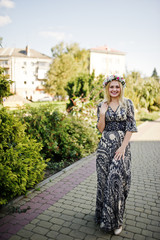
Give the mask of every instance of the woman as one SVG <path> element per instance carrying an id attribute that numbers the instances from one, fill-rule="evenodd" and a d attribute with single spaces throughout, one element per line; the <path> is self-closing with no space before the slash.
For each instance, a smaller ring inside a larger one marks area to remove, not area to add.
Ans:
<path id="1" fill-rule="evenodd" d="M 96 211 L 95 217 L 97 225 L 98 223 L 102 229 L 106 231 L 110 231 L 114 230 L 114 234 L 116 235 L 120 234 L 122 230 L 123 218 L 125 207 L 125 203 L 129 192 L 131 181 L 131 164 L 130 139 L 133 132 L 137 132 L 136 123 L 134 117 L 134 109 L 132 101 L 123 97 L 125 81 L 122 77 L 116 75 L 112 75 L 106 78 L 103 83 L 105 98 L 98 106 L 97 113 L 98 118 L 97 127 L 102 134 L 98 147 L 97 152 L 96 166 L 97 172 L 97 188 Z"/>

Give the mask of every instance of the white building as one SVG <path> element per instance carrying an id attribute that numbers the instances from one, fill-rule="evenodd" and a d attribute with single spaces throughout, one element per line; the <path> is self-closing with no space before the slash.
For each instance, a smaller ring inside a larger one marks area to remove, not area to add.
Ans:
<path id="1" fill-rule="evenodd" d="M 13 83 L 11 87 L 11 91 L 23 97 L 24 98 L 29 99 L 35 101 L 46 96 L 43 89 L 44 80 L 46 79 L 46 74 L 52 61 L 52 58 L 47 56 L 32 49 L 30 49 L 27 45 L 26 49 L 10 48 L 0 48 L 0 66 L 4 68 L 7 75 L 8 73 L 10 78 L 13 82 Z"/>
<path id="2" fill-rule="evenodd" d="M 107 75 L 116 74 L 123 75 L 124 72 L 125 74 L 125 53 L 120 51 L 109 48 L 106 46 L 101 46 L 103 47 L 98 47 L 90 49 L 90 73 L 92 73 L 94 69 L 95 73 L 95 76 L 102 74 L 106 76 Z"/>

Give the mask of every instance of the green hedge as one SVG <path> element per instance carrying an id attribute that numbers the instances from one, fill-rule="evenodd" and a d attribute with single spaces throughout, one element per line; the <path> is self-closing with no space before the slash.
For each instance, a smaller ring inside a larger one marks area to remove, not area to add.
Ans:
<path id="1" fill-rule="evenodd" d="M 60 161 L 70 162 L 75 161 L 95 151 L 97 144 L 98 139 L 97 134 L 93 128 L 91 128 L 87 122 L 82 121 L 82 120 L 72 116 L 69 114 L 67 115 L 56 110 L 54 110 L 52 104 L 47 104 L 47 105 L 36 108 L 29 107 L 17 113 L 22 122 L 26 124 L 26 130 L 27 134 L 30 134 L 33 138 L 42 143 L 43 146 L 41 152 L 42 156 L 46 159 L 50 159 L 49 165 L 52 163 L 62 162 Z"/>
<path id="2" fill-rule="evenodd" d="M 35 139 L 30 139 L 25 132 L 25 126 L 13 114 L 9 113 L 3 108 L 0 111 L 0 205 L 6 204 L 8 201 L 18 195 L 24 194 L 27 188 L 32 187 L 43 179 L 44 173 L 44 169 L 46 168 L 46 164 L 42 157 L 41 158 L 40 152 L 42 148 L 42 143 L 37 143 Z"/>

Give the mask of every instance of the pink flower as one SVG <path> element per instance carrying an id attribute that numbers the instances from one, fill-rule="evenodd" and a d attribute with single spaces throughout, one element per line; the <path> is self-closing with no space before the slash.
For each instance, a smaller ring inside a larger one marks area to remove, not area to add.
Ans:
<path id="1" fill-rule="evenodd" d="M 119 80 L 119 77 L 116 78 Z"/>

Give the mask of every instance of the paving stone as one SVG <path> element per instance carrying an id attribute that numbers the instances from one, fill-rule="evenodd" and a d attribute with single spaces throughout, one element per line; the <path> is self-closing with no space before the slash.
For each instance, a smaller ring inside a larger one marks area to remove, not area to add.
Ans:
<path id="1" fill-rule="evenodd" d="M 111 238 L 111 240 L 117 240 L 117 236 L 113 235 Z M 123 240 L 124 238 L 119 235 L 118 236 L 118 240 Z"/>
<path id="2" fill-rule="evenodd" d="M 62 214 L 61 216 L 61 220 L 62 219 L 66 221 L 73 221 L 74 217 L 75 216 L 71 216 L 64 214 Z"/>
<path id="3" fill-rule="evenodd" d="M 22 237 L 25 238 L 30 238 L 32 234 L 33 236 L 33 233 L 32 232 L 25 229 L 21 229 L 17 234 Z"/>
<path id="4" fill-rule="evenodd" d="M 158 225 L 159 227 L 159 221 L 152 220 L 150 224 L 157 227 Z"/>
<path id="5" fill-rule="evenodd" d="M 140 214 L 140 217 L 147 218 L 148 218 L 148 214 L 147 214 L 143 212 L 143 213 Z"/>
<path id="6" fill-rule="evenodd" d="M 139 216 L 140 214 L 141 213 L 133 210 L 132 210 L 126 209 L 127 215 L 130 214 L 128 215 Z"/>
<path id="7" fill-rule="evenodd" d="M 87 214 L 91 214 L 89 213 L 93 212 L 89 209 L 83 209 L 82 208 L 81 213 Z"/>
<path id="8" fill-rule="evenodd" d="M 52 217 L 47 215 L 41 214 L 37 217 L 37 218 L 44 221 L 49 221 Z"/>
<path id="9" fill-rule="evenodd" d="M 107 240 L 110 240 L 111 238 L 111 236 L 106 236 L 103 238 L 99 237 L 95 239 L 100 240 L 105 240 L 103 239 Z M 117 238 L 117 240 L 118 240 L 118 239 Z"/>
<path id="10" fill-rule="evenodd" d="M 127 225 L 135 226 L 136 224 L 137 223 L 133 220 L 127 219 L 129 220 L 126 220 Z"/>
<path id="11" fill-rule="evenodd" d="M 125 238 L 133 239 L 134 233 L 124 230 L 123 230 L 120 235 L 121 236 Z"/>
<path id="12" fill-rule="evenodd" d="M 41 221 L 37 223 L 37 226 L 39 226 L 50 229 L 50 228 L 52 225 L 52 223 L 45 221 Z"/>
<path id="13" fill-rule="evenodd" d="M 138 222 L 147 223 L 145 224 L 150 224 L 151 220 L 147 218 L 148 219 L 140 217 L 136 217 L 136 221 Z"/>
<path id="14" fill-rule="evenodd" d="M 61 228 L 61 226 L 56 224 L 52 224 L 52 227 L 51 225 L 50 230 L 57 231 L 58 232 Z"/>
<path id="15" fill-rule="evenodd" d="M 95 233 L 95 229 L 94 228 L 90 228 L 85 226 L 81 226 L 83 227 L 80 227 L 79 231 L 83 232 L 87 234 L 94 234 Z"/>
<path id="16" fill-rule="evenodd" d="M 142 230 L 141 229 L 141 228 L 136 227 L 132 226 L 128 226 L 127 224 L 126 229 L 126 231 L 131 231 L 132 233 L 136 233 L 140 234 Z"/>
<path id="17" fill-rule="evenodd" d="M 84 239 L 86 235 L 86 234 L 77 230 L 73 230 L 68 234 L 72 237 L 75 238 Z"/>
<path id="18" fill-rule="evenodd" d="M 75 214 L 75 217 L 78 218 L 83 219 L 85 216 L 86 215 L 80 212 L 79 212 Z"/>
<path id="19" fill-rule="evenodd" d="M 69 216 L 74 216 L 76 214 L 74 213 L 76 212 L 66 209 L 62 212 L 62 214 L 71 215 Z"/>
<path id="20" fill-rule="evenodd" d="M 81 213 L 81 212 L 83 209 L 79 207 L 75 207 L 74 210 L 75 212 L 80 213 Z M 82 212 L 82 214 L 83 214 L 83 213 Z"/>
<path id="21" fill-rule="evenodd" d="M 153 232 L 153 238 L 158 239 L 159 240 L 160 238 L 159 239 L 160 234 L 156 232 Z"/>
<path id="22" fill-rule="evenodd" d="M 36 227 L 34 224 L 28 224 L 23 228 L 30 231 L 32 231 L 32 229 Z"/>
<path id="23" fill-rule="evenodd" d="M 81 224 L 79 225 L 84 225 L 84 227 L 87 223 L 87 221 L 83 219 L 75 218 L 71 221 L 74 223 Z"/>
<path id="24" fill-rule="evenodd" d="M 138 227 L 142 229 L 146 229 L 147 224 L 142 222 L 136 222 L 136 227 Z"/>
<path id="25" fill-rule="evenodd" d="M 56 218 L 51 218 L 49 222 L 54 223 L 59 225 L 63 225 L 64 224 L 64 220 Z"/>
<path id="26" fill-rule="evenodd" d="M 73 223 L 70 221 L 65 221 L 62 226 L 67 227 L 71 227 L 69 226 Z"/>
<path id="27" fill-rule="evenodd" d="M 71 229 L 66 227 L 62 227 L 59 232 L 63 234 L 68 235 L 71 230 Z"/>
<path id="28" fill-rule="evenodd" d="M 31 240 L 48 240 L 47 237 L 39 234 L 33 234 L 30 239 Z"/>
<path id="29" fill-rule="evenodd" d="M 142 230 L 142 235 L 149 237 L 152 237 L 153 233 L 151 231 L 147 230 Z"/>
<path id="30" fill-rule="evenodd" d="M 138 240 L 146 240 L 146 237 L 139 234 L 135 234 L 134 237 L 134 238 L 131 239 Z"/>
<path id="31" fill-rule="evenodd" d="M 70 236 L 67 236 L 63 234 L 59 234 L 56 239 L 57 240 L 74 240 L 74 238 Z"/>
<path id="32" fill-rule="evenodd" d="M 96 240 L 97 239 L 96 236 L 92 235 L 88 235 L 83 239 L 86 240 Z"/>
<path id="33" fill-rule="evenodd" d="M 79 228 L 83 225 L 72 223 L 70 226 L 71 229 L 76 230 L 81 229 Z"/>
<path id="34" fill-rule="evenodd" d="M 87 226 L 86 224 L 87 227 L 95 229 L 95 225 L 96 225 L 94 221 L 90 222 L 87 222 Z"/>
<path id="35" fill-rule="evenodd" d="M 19 236 L 15 235 L 11 237 L 10 240 L 19 240 L 23 239 Z"/>
<path id="36" fill-rule="evenodd" d="M 43 227 L 38 226 L 36 227 L 32 230 L 32 231 L 39 234 L 43 235 L 47 235 L 45 234 L 50 230 Z"/>
<path id="37" fill-rule="evenodd" d="M 31 221 L 31 223 L 36 225 L 40 220 L 39 219 L 35 219 Z"/>
<path id="38" fill-rule="evenodd" d="M 151 225 L 148 225 L 147 228 L 147 230 L 151 230 L 150 231 L 159 233 L 159 237 L 160 235 L 160 227 Z"/>
<path id="39" fill-rule="evenodd" d="M 59 232 L 55 231 L 50 231 L 45 235 L 48 237 L 55 240 L 56 238 L 57 240 L 57 236 L 59 235 Z"/>
<path id="40" fill-rule="evenodd" d="M 73 205 L 69 205 L 65 204 L 65 208 L 66 210 L 70 210 L 74 211 L 74 206 Z M 63 209 L 63 211 L 64 211 L 64 210 Z"/>
<path id="41" fill-rule="evenodd" d="M 127 214 L 126 217 L 126 221 L 129 219 L 134 221 L 136 218 L 137 217 L 130 214 Z"/>

